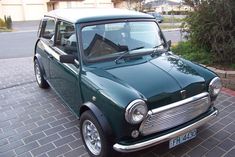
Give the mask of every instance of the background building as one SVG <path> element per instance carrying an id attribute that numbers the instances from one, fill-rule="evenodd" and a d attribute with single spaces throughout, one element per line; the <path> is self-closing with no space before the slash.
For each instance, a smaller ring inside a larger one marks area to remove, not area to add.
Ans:
<path id="1" fill-rule="evenodd" d="M 132 10 L 140 10 L 141 8 L 142 3 L 143 5 L 143 0 L 112 0 L 113 3 L 115 8 L 120 8 Z"/>
<path id="2" fill-rule="evenodd" d="M 109 0 L 0 0 L 0 18 L 4 18 L 4 15 L 9 16 L 11 16 L 12 20 L 15 21 L 20 21 L 37 20 L 41 19 L 43 15 L 44 14 L 49 11 L 54 9 L 63 8 L 72 8 L 77 7 L 75 8 L 84 7 L 94 8 L 97 7 L 113 7 L 113 3 Z"/>
<path id="3" fill-rule="evenodd" d="M 150 10 L 161 13 L 166 12 L 166 13 L 172 11 L 193 11 L 193 10 L 190 6 L 186 5 L 184 5 L 181 1 L 169 0 L 155 0 L 151 1 L 151 0 L 149 2 L 145 3 L 145 9 L 146 7 L 149 11 Z"/>

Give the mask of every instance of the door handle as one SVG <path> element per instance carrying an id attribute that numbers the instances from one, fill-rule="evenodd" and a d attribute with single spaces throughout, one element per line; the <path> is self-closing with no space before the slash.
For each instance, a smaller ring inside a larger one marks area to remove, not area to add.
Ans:
<path id="1" fill-rule="evenodd" d="M 53 59 L 54 57 L 52 55 L 48 55 L 48 59 Z"/>

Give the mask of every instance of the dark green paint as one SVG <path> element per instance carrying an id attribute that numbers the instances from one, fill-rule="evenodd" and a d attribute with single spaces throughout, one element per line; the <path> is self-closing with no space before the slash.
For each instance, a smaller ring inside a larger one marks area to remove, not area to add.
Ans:
<path id="1" fill-rule="evenodd" d="M 166 105 L 183 99 L 180 94 L 181 89 L 187 90 L 186 98 L 208 90 L 208 84 L 216 75 L 216 74 L 207 69 L 189 61 L 182 59 L 177 56 L 166 53 L 153 57 L 148 54 L 144 55 L 140 58 L 122 62 L 118 65 L 113 61 L 109 61 L 88 65 L 84 65 L 82 61 L 82 57 L 79 57 L 80 66 L 69 64 L 60 63 L 58 60 L 50 58 L 46 52 L 45 54 L 45 48 L 41 42 L 39 41 L 36 48 L 36 53 L 42 64 L 42 66 L 45 70 L 45 77 L 50 84 L 71 109 L 79 116 L 79 110 L 83 103 L 90 102 L 96 105 L 107 119 L 116 137 L 117 141 L 133 141 L 130 136 L 132 130 L 139 128 L 139 125 L 131 125 L 126 122 L 124 115 L 126 106 L 132 101 L 136 99 L 141 99 L 145 100 L 148 106 L 148 109 L 151 109 Z M 76 22 L 81 22 L 96 21 L 110 19 L 115 19 L 124 18 L 124 15 L 117 16 L 97 17 L 90 17 L 78 19 Z M 128 18 L 140 18 L 140 15 L 134 15 L 132 16 L 128 16 Z M 54 52 L 53 46 L 46 43 Z M 140 137 L 144 141 L 153 137 L 144 138 Z M 96 101 L 92 100 L 92 97 L 96 97 Z"/>

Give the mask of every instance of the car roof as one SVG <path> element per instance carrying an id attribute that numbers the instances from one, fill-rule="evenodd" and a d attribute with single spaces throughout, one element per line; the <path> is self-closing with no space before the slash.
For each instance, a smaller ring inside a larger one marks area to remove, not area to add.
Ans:
<path id="1" fill-rule="evenodd" d="M 134 18 L 135 19 L 141 18 L 148 19 L 153 19 L 153 17 L 147 14 L 134 11 L 126 10 L 122 9 L 106 8 L 74 8 L 72 9 L 59 9 L 48 12 L 45 16 L 48 16 L 57 18 L 65 20 L 70 22 L 75 23 L 92 22 L 105 20 L 120 19 Z"/>

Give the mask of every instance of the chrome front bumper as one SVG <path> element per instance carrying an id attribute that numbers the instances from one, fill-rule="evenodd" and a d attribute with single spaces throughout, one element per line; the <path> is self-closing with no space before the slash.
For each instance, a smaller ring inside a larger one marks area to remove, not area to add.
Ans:
<path id="1" fill-rule="evenodd" d="M 174 131 L 162 136 L 146 141 L 130 145 L 125 145 L 119 144 L 117 143 L 113 145 L 114 150 L 118 151 L 119 152 L 132 152 L 144 149 L 158 144 L 162 143 L 185 133 L 196 128 L 197 128 L 202 125 L 216 117 L 218 115 L 218 111 L 216 108 L 212 113 L 203 118 L 196 122 L 178 130 Z"/>

